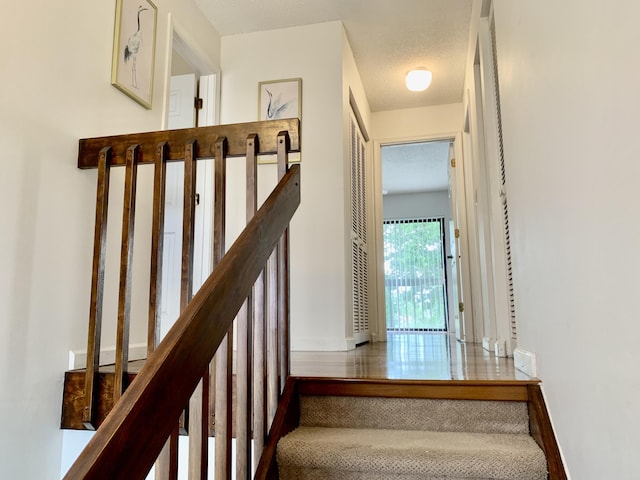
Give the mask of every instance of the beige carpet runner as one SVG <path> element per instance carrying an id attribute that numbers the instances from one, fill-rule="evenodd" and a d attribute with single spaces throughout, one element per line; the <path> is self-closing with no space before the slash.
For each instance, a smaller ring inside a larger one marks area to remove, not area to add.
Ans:
<path id="1" fill-rule="evenodd" d="M 301 400 L 301 426 L 279 441 L 277 452 L 281 480 L 306 479 L 359 479 L 504 480 L 542 480 L 548 478 L 545 455 L 529 434 L 527 405 L 523 402 L 506 402 L 451 400 L 395 399 L 359 397 L 304 396 Z"/>

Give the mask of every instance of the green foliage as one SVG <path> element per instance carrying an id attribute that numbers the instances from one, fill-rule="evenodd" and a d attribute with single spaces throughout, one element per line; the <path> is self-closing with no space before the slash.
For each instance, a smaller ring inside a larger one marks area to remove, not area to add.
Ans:
<path id="1" fill-rule="evenodd" d="M 396 223 L 384 223 L 384 259 L 387 326 L 392 329 L 433 329 L 442 330 L 446 328 L 446 312 L 443 237 L 443 224 L 442 219 Z"/>

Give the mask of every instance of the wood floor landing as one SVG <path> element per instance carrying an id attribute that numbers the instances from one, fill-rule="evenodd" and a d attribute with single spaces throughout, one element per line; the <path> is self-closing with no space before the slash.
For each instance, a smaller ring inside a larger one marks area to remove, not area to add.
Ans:
<path id="1" fill-rule="evenodd" d="M 355 350 L 340 352 L 291 352 L 291 374 L 300 377 L 324 377 L 362 379 L 447 380 L 492 381 L 532 380 L 529 376 L 515 369 L 512 358 L 499 358 L 475 344 L 462 344 L 446 333 L 389 333 L 387 341 L 359 346 Z M 61 427 L 67 429 L 84 429 L 82 422 L 82 410 L 84 406 L 84 369 L 65 372 Z M 113 406 L 113 366 L 100 367 L 98 414 L 98 426 Z M 129 362 L 129 383 L 144 365 L 144 360 Z"/>
<path id="2" fill-rule="evenodd" d="M 513 358 L 500 358 L 485 350 L 478 344 L 466 344 L 456 341 L 453 335 L 445 333 L 388 333 L 387 341 L 362 345 L 351 351 L 335 352 L 291 352 L 291 375 L 301 376 L 387 379 L 428 380 L 531 380 L 529 376 L 515 369 Z"/>

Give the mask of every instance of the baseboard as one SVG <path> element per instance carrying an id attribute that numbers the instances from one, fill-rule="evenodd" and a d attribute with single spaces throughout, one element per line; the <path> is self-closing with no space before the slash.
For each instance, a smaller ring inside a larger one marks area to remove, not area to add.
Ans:
<path id="1" fill-rule="evenodd" d="M 494 348 L 494 352 L 497 357 L 508 357 L 507 343 L 504 339 L 500 338 L 498 338 L 495 343 Z"/>
<path id="2" fill-rule="evenodd" d="M 514 363 L 515 368 L 525 373 L 531 377 L 537 377 L 536 358 L 536 354 L 523 349 L 519 347 L 516 347 L 513 353 Z"/>
<path id="3" fill-rule="evenodd" d="M 350 339 L 354 342 L 350 349 L 349 339 L 345 338 L 339 339 L 329 339 L 307 338 L 297 338 L 291 347 L 292 351 L 345 351 L 355 349 L 355 339 Z"/>
<path id="4" fill-rule="evenodd" d="M 482 342 L 483 349 L 489 351 L 493 353 L 495 353 L 496 338 L 487 337 L 483 337 Z"/>
<path id="5" fill-rule="evenodd" d="M 69 351 L 69 370 L 81 369 L 86 367 L 86 360 L 87 354 L 86 350 Z M 145 359 L 147 356 L 147 345 L 140 343 L 130 345 L 128 357 L 130 361 Z M 100 350 L 100 365 L 107 365 L 115 363 L 115 346 L 105 348 Z"/>

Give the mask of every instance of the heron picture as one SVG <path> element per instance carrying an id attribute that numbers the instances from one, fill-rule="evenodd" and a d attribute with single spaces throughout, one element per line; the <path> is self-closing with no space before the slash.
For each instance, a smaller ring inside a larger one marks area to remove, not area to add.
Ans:
<path id="1" fill-rule="evenodd" d="M 301 118 L 301 78 L 259 82 L 259 120 L 268 120 L 292 118 Z"/>
<path id="2" fill-rule="evenodd" d="M 149 0 L 117 0 L 112 67 L 112 84 L 150 110 L 152 103 L 157 7 Z"/>

